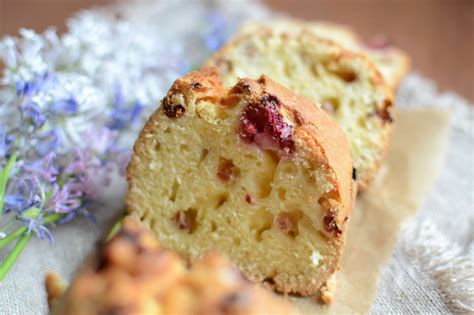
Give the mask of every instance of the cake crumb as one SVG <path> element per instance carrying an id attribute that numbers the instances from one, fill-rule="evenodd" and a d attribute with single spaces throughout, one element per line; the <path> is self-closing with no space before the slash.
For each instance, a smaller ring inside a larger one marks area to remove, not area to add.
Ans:
<path id="1" fill-rule="evenodd" d="M 337 284 L 336 274 L 334 273 L 326 282 L 320 289 L 320 297 L 322 301 L 326 304 L 331 304 L 333 301 L 336 294 L 336 290 Z"/>

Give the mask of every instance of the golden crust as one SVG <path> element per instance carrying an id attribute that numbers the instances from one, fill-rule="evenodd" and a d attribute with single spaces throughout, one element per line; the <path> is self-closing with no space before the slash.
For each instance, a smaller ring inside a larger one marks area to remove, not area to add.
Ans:
<path id="1" fill-rule="evenodd" d="M 309 30 L 303 28 L 297 32 L 276 32 L 270 27 L 261 26 L 263 27 L 251 33 L 247 31 L 237 35 L 208 60 L 207 65 L 212 66 L 218 66 L 221 62 L 228 62 L 232 68 L 232 65 L 226 58 L 234 48 L 244 43 L 257 36 L 262 36 L 262 38 L 273 38 L 277 33 L 283 42 L 289 43 L 290 40 L 296 40 L 303 41 L 310 46 L 325 46 L 330 53 L 328 53 L 329 59 L 323 62 L 326 64 L 342 65 L 359 64 L 367 71 L 367 75 L 374 90 L 385 96 L 384 99 L 379 101 L 376 105 L 374 113 L 384 112 L 388 113 L 388 119 L 381 118 L 380 128 L 381 138 L 379 146 L 379 151 L 375 153 L 374 162 L 362 171 L 358 169 L 358 175 L 357 186 L 358 191 L 363 191 L 369 185 L 383 161 L 389 144 L 392 125 L 392 118 L 395 114 L 394 99 L 392 89 L 387 83 L 378 69 L 365 54 L 352 51 L 344 48 L 330 39 L 319 37 Z M 220 67 L 221 75 L 224 77 L 228 74 Z M 320 100 L 310 100 L 316 102 Z"/>
<path id="2" fill-rule="evenodd" d="M 293 123 L 293 134 L 299 149 L 312 164 L 325 165 L 327 173 L 331 175 L 333 190 L 328 193 L 328 197 L 338 201 L 339 205 L 334 207 L 333 220 L 337 231 L 330 235 L 329 243 L 333 251 L 330 255 L 330 263 L 326 266 L 324 276 L 319 279 L 313 279 L 312 283 L 298 287 L 292 286 L 273 278 L 273 286 L 280 292 L 308 295 L 316 294 L 321 286 L 330 275 L 335 272 L 342 254 L 345 240 L 345 230 L 353 207 L 355 187 L 352 177 L 352 164 L 349 152 L 349 144 L 343 132 L 327 113 L 317 105 L 302 97 L 295 96 L 291 91 L 277 84 L 264 75 L 259 80 L 241 79 L 236 86 L 227 91 L 222 84 L 218 72 L 215 68 L 205 68 L 176 80 L 163 102 L 177 94 L 183 95 L 185 99 L 197 99 L 204 98 L 211 101 L 208 106 L 233 106 L 238 98 L 243 98 L 250 102 L 260 99 L 265 95 L 273 97 L 279 100 L 282 115 Z M 129 192 L 127 196 L 127 205 L 133 216 L 135 211 L 139 196 L 132 193 L 135 181 L 140 179 L 139 166 L 146 154 L 146 150 L 157 127 L 163 119 L 168 119 L 163 106 L 152 114 L 135 143 L 133 156 L 127 171 L 127 176 L 129 183 Z M 247 275 L 251 280 L 259 282 L 265 280 L 268 276 Z M 193 89 L 194 83 L 200 83 L 200 89 Z"/>

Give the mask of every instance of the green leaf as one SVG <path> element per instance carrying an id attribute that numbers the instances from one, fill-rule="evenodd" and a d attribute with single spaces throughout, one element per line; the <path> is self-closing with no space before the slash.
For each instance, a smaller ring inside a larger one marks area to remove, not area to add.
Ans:
<path id="1" fill-rule="evenodd" d="M 10 157 L 5 167 L 0 173 L 0 215 L 4 214 L 3 213 L 4 203 L 5 194 L 8 182 L 11 172 L 12 169 L 17 159 L 17 154 L 15 153 L 10 156 Z"/>
<path id="2" fill-rule="evenodd" d="M 0 283 L 4 278 L 26 246 L 28 242 L 31 238 L 32 237 L 32 233 L 25 233 L 19 240 L 6 258 L 4 262 L 0 266 Z"/>

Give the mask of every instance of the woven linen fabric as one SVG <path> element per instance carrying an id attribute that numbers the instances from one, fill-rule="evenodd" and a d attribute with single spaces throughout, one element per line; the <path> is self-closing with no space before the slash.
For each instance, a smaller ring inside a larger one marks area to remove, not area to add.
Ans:
<path id="1" fill-rule="evenodd" d="M 377 296 L 372 308 L 374 314 L 400 313 L 407 314 L 447 314 L 452 313 L 461 314 L 474 312 L 474 158 L 474 105 L 453 93 L 438 93 L 435 83 L 417 74 L 410 74 L 405 80 L 397 94 L 397 107 L 429 106 L 447 108 L 451 109 L 453 114 L 450 141 L 444 166 L 433 190 L 415 217 L 405 224 L 389 265 L 382 269 Z"/>

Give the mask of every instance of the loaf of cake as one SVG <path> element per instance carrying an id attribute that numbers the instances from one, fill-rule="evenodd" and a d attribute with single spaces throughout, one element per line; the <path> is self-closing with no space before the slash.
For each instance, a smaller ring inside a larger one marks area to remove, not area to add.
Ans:
<path id="1" fill-rule="evenodd" d="M 397 89 L 401 81 L 410 69 L 410 60 L 407 54 L 400 49 L 389 42 L 386 37 L 380 35 L 369 41 L 362 41 L 358 35 L 349 27 L 343 25 L 327 22 L 314 22 L 291 19 L 278 19 L 270 21 L 260 22 L 251 22 L 244 24 L 239 33 L 254 33 L 255 31 L 267 28 L 281 33 L 290 32 L 300 32 L 304 30 L 308 31 L 321 38 L 325 38 L 333 41 L 345 48 L 352 51 L 366 54 L 371 61 L 381 73 L 387 83 L 394 92 Z"/>
<path id="2" fill-rule="evenodd" d="M 161 247 L 153 235 L 129 221 L 125 221 L 125 227 L 111 241 L 105 244 L 92 264 L 78 274 L 63 297 L 57 297 L 60 280 L 53 274 L 49 274 L 46 281 L 50 301 L 59 300 L 53 306 L 52 314 L 65 315 L 88 315 L 111 314 L 131 315 L 148 314 L 190 315 L 213 314 L 245 315 L 250 314 L 295 314 L 290 303 L 251 283 L 219 253 L 209 253 L 188 267 L 185 261 L 176 254 Z"/>
<path id="3" fill-rule="evenodd" d="M 127 173 L 128 183 L 127 204 L 131 217 L 156 233 L 163 246 L 176 251 L 193 262 L 210 250 L 217 250 L 231 259 L 250 281 L 267 284 L 280 292 L 300 294 L 306 296 L 315 294 L 338 267 L 344 246 L 345 234 L 354 198 L 353 171 L 348 142 L 342 130 L 320 106 L 298 96 L 264 76 L 256 80 L 241 79 L 232 87 L 225 89 L 216 68 L 205 68 L 176 80 L 159 107 L 151 116 L 137 139 Z"/>
<path id="4" fill-rule="evenodd" d="M 251 33 L 245 32 L 232 40 L 212 57 L 207 64 L 218 66 L 225 86 L 231 87 L 242 77 L 258 78 L 262 73 L 289 89 L 299 96 L 303 96 L 321 105 L 340 125 L 349 139 L 351 154 L 355 170 L 353 175 L 357 177 L 359 192 L 369 184 L 383 160 L 385 152 L 389 142 L 393 117 L 393 94 L 380 73 L 373 64 L 365 55 L 349 51 L 332 41 L 318 37 L 312 32 L 295 28 L 286 31 L 263 27 Z M 339 38 L 345 37 L 341 31 Z"/>

